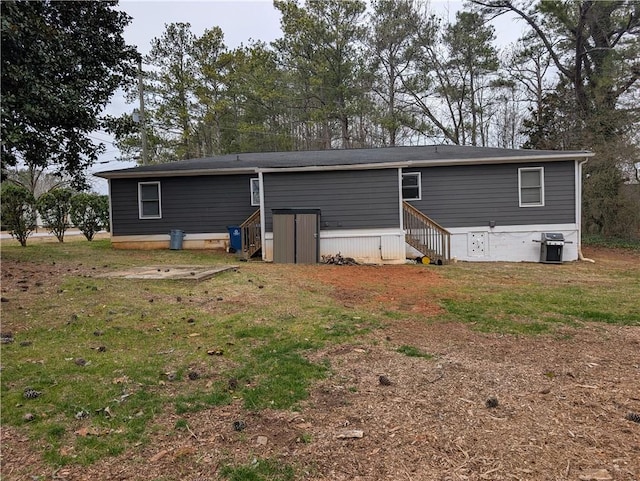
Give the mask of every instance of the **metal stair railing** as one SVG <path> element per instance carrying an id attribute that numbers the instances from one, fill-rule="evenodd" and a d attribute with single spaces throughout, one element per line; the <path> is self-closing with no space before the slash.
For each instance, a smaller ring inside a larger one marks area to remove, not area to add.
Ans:
<path id="1" fill-rule="evenodd" d="M 432 262 L 439 264 L 446 264 L 450 263 L 451 257 L 450 233 L 434 221 L 417 209 L 408 203 L 403 201 L 403 225 L 405 233 L 405 241 L 425 256 L 429 257 Z"/>

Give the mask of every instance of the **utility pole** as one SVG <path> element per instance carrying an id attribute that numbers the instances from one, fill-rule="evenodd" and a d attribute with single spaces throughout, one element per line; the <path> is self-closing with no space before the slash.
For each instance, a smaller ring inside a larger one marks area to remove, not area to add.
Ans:
<path id="1" fill-rule="evenodd" d="M 144 92 L 143 81 L 142 60 L 141 57 L 138 61 L 138 80 L 139 102 L 140 125 L 140 129 L 142 145 L 142 164 L 147 166 L 148 162 L 148 147 L 147 143 L 146 120 L 144 105 Z"/>

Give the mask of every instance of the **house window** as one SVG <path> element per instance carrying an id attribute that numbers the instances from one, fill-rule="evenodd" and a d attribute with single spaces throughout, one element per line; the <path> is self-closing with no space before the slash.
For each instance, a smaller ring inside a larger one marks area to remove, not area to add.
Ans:
<path id="1" fill-rule="evenodd" d="M 250 181 L 251 202 L 251 206 L 260 206 L 260 187 L 259 178 L 251 178 Z"/>
<path id="2" fill-rule="evenodd" d="M 139 213 L 139 219 L 157 219 L 161 218 L 161 201 L 160 182 L 139 182 L 138 187 Z"/>
<path id="3" fill-rule="evenodd" d="M 402 194 L 403 200 L 421 200 L 421 173 L 417 172 L 413 172 L 411 173 L 402 173 Z"/>
<path id="4" fill-rule="evenodd" d="M 519 203 L 520 207 L 525 207 L 544 206 L 544 170 L 541 166 L 534 168 L 518 168 L 519 180 Z"/>

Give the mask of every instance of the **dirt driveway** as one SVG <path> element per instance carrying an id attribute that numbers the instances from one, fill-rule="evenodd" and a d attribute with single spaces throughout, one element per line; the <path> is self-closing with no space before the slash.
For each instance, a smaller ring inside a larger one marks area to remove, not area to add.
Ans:
<path id="1" fill-rule="evenodd" d="M 315 386 L 299 412 L 268 410 L 245 414 L 239 403 L 185 415 L 191 431 L 178 433 L 173 428 L 179 416 L 167 412 L 159 416 L 149 444 L 115 458 L 105 459 L 89 467 L 72 466 L 56 471 L 51 479 L 78 480 L 220 480 L 218 469 L 223 462 L 251 463 L 255 458 L 270 458 L 295 466 L 300 480 L 612 480 L 637 481 L 640 477 L 640 424 L 624 419 L 627 412 L 640 412 L 640 328 L 593 323 L 577 328 L 566 326 L 552 334 L 532 337 L 479 333 L 460 323 L 424 322 L 415 319 L 437 317 L 441 307 L 418 294 L 427 285 L 445 282 L 437 271 L 405 268 L 325 267 L 308 269 L 307 276 L 295 282 L 319 282 L 332 286 L 334 294 L 345 306 L 381 304 L 401 312 L 415 312 L 421 316 L 400 316 L 356 344 L 334 346 L 313 354 L 313 361 L 330 360 L 331 375 Z M 15 428 L 3 429 L 3 479 L 30 479 L 19 466 L 43 464 Z M 612 263 L 629 263 L 629 258 L 614 251 L 586 252 Z M 402 345 L 413 345 L 433 358 L 410 357 L 396 351 Z M 247 427 L 241 434 L 229 430 L 230 420 L 246 415 Z M 394 282 L 393 275 L 403 276 L 402 283 Z M 381 384 L 381 374 L 390 382 Z"/>

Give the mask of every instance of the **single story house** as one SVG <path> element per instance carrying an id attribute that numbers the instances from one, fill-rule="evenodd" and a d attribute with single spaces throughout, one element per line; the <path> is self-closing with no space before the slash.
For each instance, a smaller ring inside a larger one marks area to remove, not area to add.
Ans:
<path id="1" fill-rule="evenodd" d="M 578 259 L 580 252 L 582 165 L 594 154 L 584 151 L 541 151 L 446 145 L 362 149 L 233 154 L 101 172 L 95 175 L 109 180 L 109 187 L 113 246 L 124 248 L 168 248 L 174 232 L 185 233 L 180 248 L 229 248 L 235 234 L 241 233 L 241 244 L 235 245 L 246 257 L 260 254 L 265 261 L 286 262 L 317 262 L 321 256 L 339 254 L 367 263 L 401 263 L 422 255 L 440 264 L 453 259 L 472 261 L 540 261 L 542 233 L 561 233 L 567 242 L 561 257 L 565 262 Z"/>

